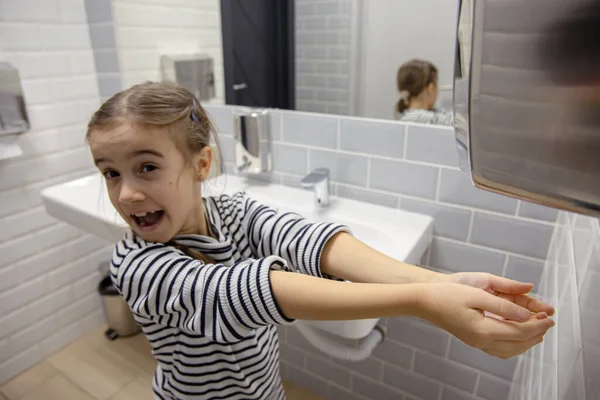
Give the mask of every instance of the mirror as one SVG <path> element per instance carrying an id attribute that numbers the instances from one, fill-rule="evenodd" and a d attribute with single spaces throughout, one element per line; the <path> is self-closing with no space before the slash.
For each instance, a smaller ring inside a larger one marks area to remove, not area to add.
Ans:
<path id="1" fill-rule="evenodd" d="M 405 121 L 452 125 L 452 97 L 456 66 L 462 75 L 461 53 L 469 50 L 469 37 L 460 33 L 471 31 L 465 28 L 460 30 L 457 48 L 457 25 L 466 26 L 471 17 L 463 13 L 459 24 L 459 0 L 255 0 L 251 2 L 240 0 L 221 0 L 225 98 L 226 104 L 267 107 Z"/>

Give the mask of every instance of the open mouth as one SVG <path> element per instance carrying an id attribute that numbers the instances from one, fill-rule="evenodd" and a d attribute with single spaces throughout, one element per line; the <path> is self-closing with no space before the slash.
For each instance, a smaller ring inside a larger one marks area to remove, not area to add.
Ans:
<path id="1" fill-rule="evenodd" d="M 147 231 L 152 230 L 158 226 L 162 219 L 164 215 L 164 211 L 162 210 L 151 212 L 144 212 L 132 214 L 131 217 L 132 219 L 142 231 Z"/>

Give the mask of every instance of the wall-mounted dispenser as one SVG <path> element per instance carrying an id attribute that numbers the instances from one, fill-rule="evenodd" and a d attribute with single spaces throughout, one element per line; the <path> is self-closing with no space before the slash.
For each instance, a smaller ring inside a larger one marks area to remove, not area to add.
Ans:
<path id="1" fill-rule="evenodd" d="M 256 111 L 246 111 L 236 110 L 234 114 L 235 152 L 235 158 L 236 172 L 252 174 L 257 174 L 270 171 L 272 166 L 270 146 L 271 142 L 271 137 L 269 115 L 268 110 Z"/>
<path id="2" fill-rule="evenodd" d="M 161 69 L 162 79 L 175 82 L 192 92 L 200 101 L 207 101 L 215 97 L 215 83 L 213 61 L 212 57 L 202 54 L 181 54 L 177 55 L 165 55 L 161 57 Z"/>
<path id="3" fill-rule="evenodd" d="M 454 88 L 455 129 L 462 169 L 470 173 L 473 183 L 480 188 L 565 210 L 600 216 L 600 86 L 598 76 L 600 69 L 600 2 L 585 0 L 525 0 L 503 1 L 479 0 L 475 1 L 461 0 L 462 12 L 471 14 L 471 48 L 460 53 L 464 55 L 463 64 L 470 65 L 464 76 L 458 75 Z"/>
<path id="4" fill-rule="evenodd" d="M 17 135 L 27 131 L 29 127 L 28 119 L 18 71 L 11 64 L 0 62 L 0 159 L 16 157 L 22 154 L 22 150 L 18 144 Z"/>

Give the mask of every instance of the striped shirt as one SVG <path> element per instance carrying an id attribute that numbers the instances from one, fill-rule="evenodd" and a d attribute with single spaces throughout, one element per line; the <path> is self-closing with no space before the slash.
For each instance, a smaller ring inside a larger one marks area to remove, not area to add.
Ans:
<path id="1" fill-rule="evenodd" d="M 453 126 L 453 113 L 445 110 L 439 111 L 435 111 L 420 109 L 407 109 L 401 114 L 400 114 L 398 119 L 403 122 L 410 122 L 428 124 L 440 125 Z"/>
<path id="2" fill-rule="evenodd" d="M 111 279 L 128 304 L 152 347 L 152 353 L 159 363 L 152 383 L 156 399 L 286 399 L 279 374 L 279 352 L 276 325 L 293 323 L 282 312 L 276 303 L 270 283 L 270 270 L 292 271 L 324 278 L 320 270 L 320 256 L 327 240 L 337 233 L 348 230 L 344 226 L 328 223 L 312 223 L 293 213 L 279 213 L 274 209 L 252 200 L 242 191 L 231 196 L 207 197 L 205 203 L 209 224 L 215 238 L 197 235 L 183 235 L 173 238 L 177 243 L 201 252 L 213 259 L 216 264 L 207 264 L 189 257 L 179 250 L 161 243 L 146 242 L 131 231 L 116 246 L 111 265 Z"/>

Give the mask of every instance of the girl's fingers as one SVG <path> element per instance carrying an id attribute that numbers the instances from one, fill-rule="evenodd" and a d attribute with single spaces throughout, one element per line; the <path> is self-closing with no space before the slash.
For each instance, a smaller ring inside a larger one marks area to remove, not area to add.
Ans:
<path id="1" fill-rule="evenodd" d="M 530 283 L 525 283 L 494 275 L 489 275 L 490 288 L 493 290 L 500 293 L 518 295 L 528 293 L 533 289 L 534 285 Z"/>
<path id="2" fill-rule="evenodd" d="M 512 295 L 500 293 L 497 296 L 512 302 L 522 307 L 526 308 L 530 311 L 535 313 L 544 312 L 550 316 L 554 314 L 555 310 L 552 306 L 537 299 L 527 295 Z"/>
<path id="3" fill-rule="evenodd" d="M 518 321 L 525 321 L 529 319 L 532 313 L 526 308 L 514 302 L 502 297 L 493 295 L 484 291 L 480 291 L 468 298 L 467 305 L 473 308 L 489 312 L 509 320 Z"/>

